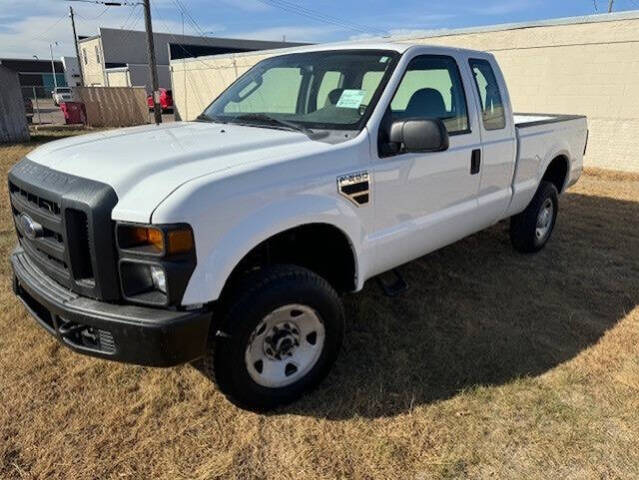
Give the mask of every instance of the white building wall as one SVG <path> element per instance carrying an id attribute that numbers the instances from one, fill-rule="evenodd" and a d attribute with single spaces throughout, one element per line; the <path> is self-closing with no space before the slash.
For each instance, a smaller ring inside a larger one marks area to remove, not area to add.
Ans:
<path id="1" fill-rule="evenodd" d="M 76 57 L 61 57 L 62 64 L 64 69 L 65 79 L 68 86 L 72 87 L 80 85 L 80 74 L 78 60 Z"/>
<path id="2" fill-rule="evenodd" d="M 391 40 L 403 42 L 452 46 L 494 52 L 506 77 L 515 111 L 524 112 L 584 114 L 588 116 L 590 134 L 585 166 L 639 172 L 639 11 L 565 19 L 522 25 L 507 25 L 438 33 L 432 35 L 395 38 Z M 258 54 L 234 54 L 173 61 L 171 65 L 174 103 L 181 119 L 192 120 L 236 78 L 260 60 L 280 52 L 275 50 Z"/>

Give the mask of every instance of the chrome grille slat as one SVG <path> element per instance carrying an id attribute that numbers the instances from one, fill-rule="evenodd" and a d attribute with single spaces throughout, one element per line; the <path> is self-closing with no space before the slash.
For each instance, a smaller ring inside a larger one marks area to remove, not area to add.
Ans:
<path id="1" fill-rule="evenodd" d="M 20 213 L 26 213 L 45 228 L 57 233 L 63 233 L 62 219 L 58 216 L 56 216 L 47 212 L 41 208 L 33 205 L 16 194 L 12 194 L 10 198 L 14 209 Z"/>
<path id="2" fill-rule="evenodd" d="M 70 301 L 79 298 L 77 294 L 67 289 L 50 279 L 37 265 L 29 255 L 20 255 L 19 261 L 23 277 L 30 277 L 33 282 L 45 286 L 53 295 L 66 301 Z"/>
<path id="3" fill-rule="evenodd" d="M 31 258 L 36 265 L 42 270 L 43 270 L 64 284 L 67 283 L 70 278 L 70 273 L 68 269 L 51 261 L 51 259 L 47 255 L 40 251 L 27 241 L 23 237 L 20 242 L 21 245 L 25 251 Z"/>
<path id="4" fill-rule="evenodd" d="M 32 243 L 35 248 L 65 263 L 65 252 L 66 250 L 64 244 L 51 237 L 47 237 L 32 239 L 27 239 L 24 229 L 19 221 L 19 216 L 14 216 L 15 225 L 18 231 L 22 236 L 23 241 Z"/>

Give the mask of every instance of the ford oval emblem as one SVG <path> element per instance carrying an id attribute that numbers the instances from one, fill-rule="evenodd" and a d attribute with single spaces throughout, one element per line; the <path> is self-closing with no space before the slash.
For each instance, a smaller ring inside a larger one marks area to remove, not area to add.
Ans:
<path id="1" fill-rule="evenodd" d="M 36 222 L 27 214 L 24 213 L 20 215 L 19 220 L 23 231 L 26 237 L 32 240 L 42 236 L 44 232 L 42 225 Z"/>

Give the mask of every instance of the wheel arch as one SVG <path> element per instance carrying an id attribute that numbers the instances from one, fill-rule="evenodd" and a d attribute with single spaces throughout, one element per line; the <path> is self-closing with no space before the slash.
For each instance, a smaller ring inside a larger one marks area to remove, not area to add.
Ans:
<path id="1" fill-rule="evenodd" d="M 220 294 L 222 298 L 226 291 L 232 287 L 236 280 L 242 277 L 246 273 L 263 266 L 281 264 L 291 264 L 306 268 L 324 278 L 337 292 L 354 291 L 357 286 L 357 255 L 353 245 L 348 236 L 343 230 L 332 224 L 319 222 L 298 225 L 279 232 L 261 241 L 247 252 L 235 266 L 229 275 Z"/>
<path id="2" fill-rule="evenodd" d="M 245 268 L 258 266 L 261 256 L 276 254 L 270 259 L 283 263 L 297 264 L 325 277 L 337 291 L 352 291 L 360 287 L 358 280 L 361 274 L 361 245 L 364 231 L 359 219 L 351 207 L 341 200 L 317 196 L 299 196 L 296 202 L 289 202 L 285 205 L 271 205 L 242 220 L 220 238 L 207 254 L 198 257 L 198 264 L 185 293 L 182 304 L 187 305 L 212 302 L 219 299 L 225 290 Z M 275 245 L 275 252 L 265 250 Z"/>
<path id="3" fill-rule="evenodd" d="M 558 192 L 562 194 L 568 179 L 570 168 L 570 162 L 568 154 L 565 151 L 555 155 L 547 165 L 541 179 L 543 181 L 548 181 L 554 184 Z"/>

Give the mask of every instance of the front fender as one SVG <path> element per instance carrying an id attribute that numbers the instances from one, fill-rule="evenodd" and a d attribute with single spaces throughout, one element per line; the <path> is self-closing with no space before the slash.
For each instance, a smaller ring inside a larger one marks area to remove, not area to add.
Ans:
<path id="1" fill-rule="evenodd" d="M 214 245 L 210 245 L 205 252 L 198 251 L 198 263 L 183 297 L 182 305 L 205 303 L 218 299 L 225 284 L 236 265 L 255 247 L 269 238 L 288 229 L 307 224 L 318 223 L 326 224 L 336 227 L 345 234 L 353 250 L 356 275 L 360 268 L 361 245 L 365 234 L 364 229 L 352 206 L 341 198 L 310 194 L 301 194 L 265 206 L 244 217 L 225 233 Z M 202 245 L 198 242 L 197 227 L 195 233 L 196 245 Z"/>

